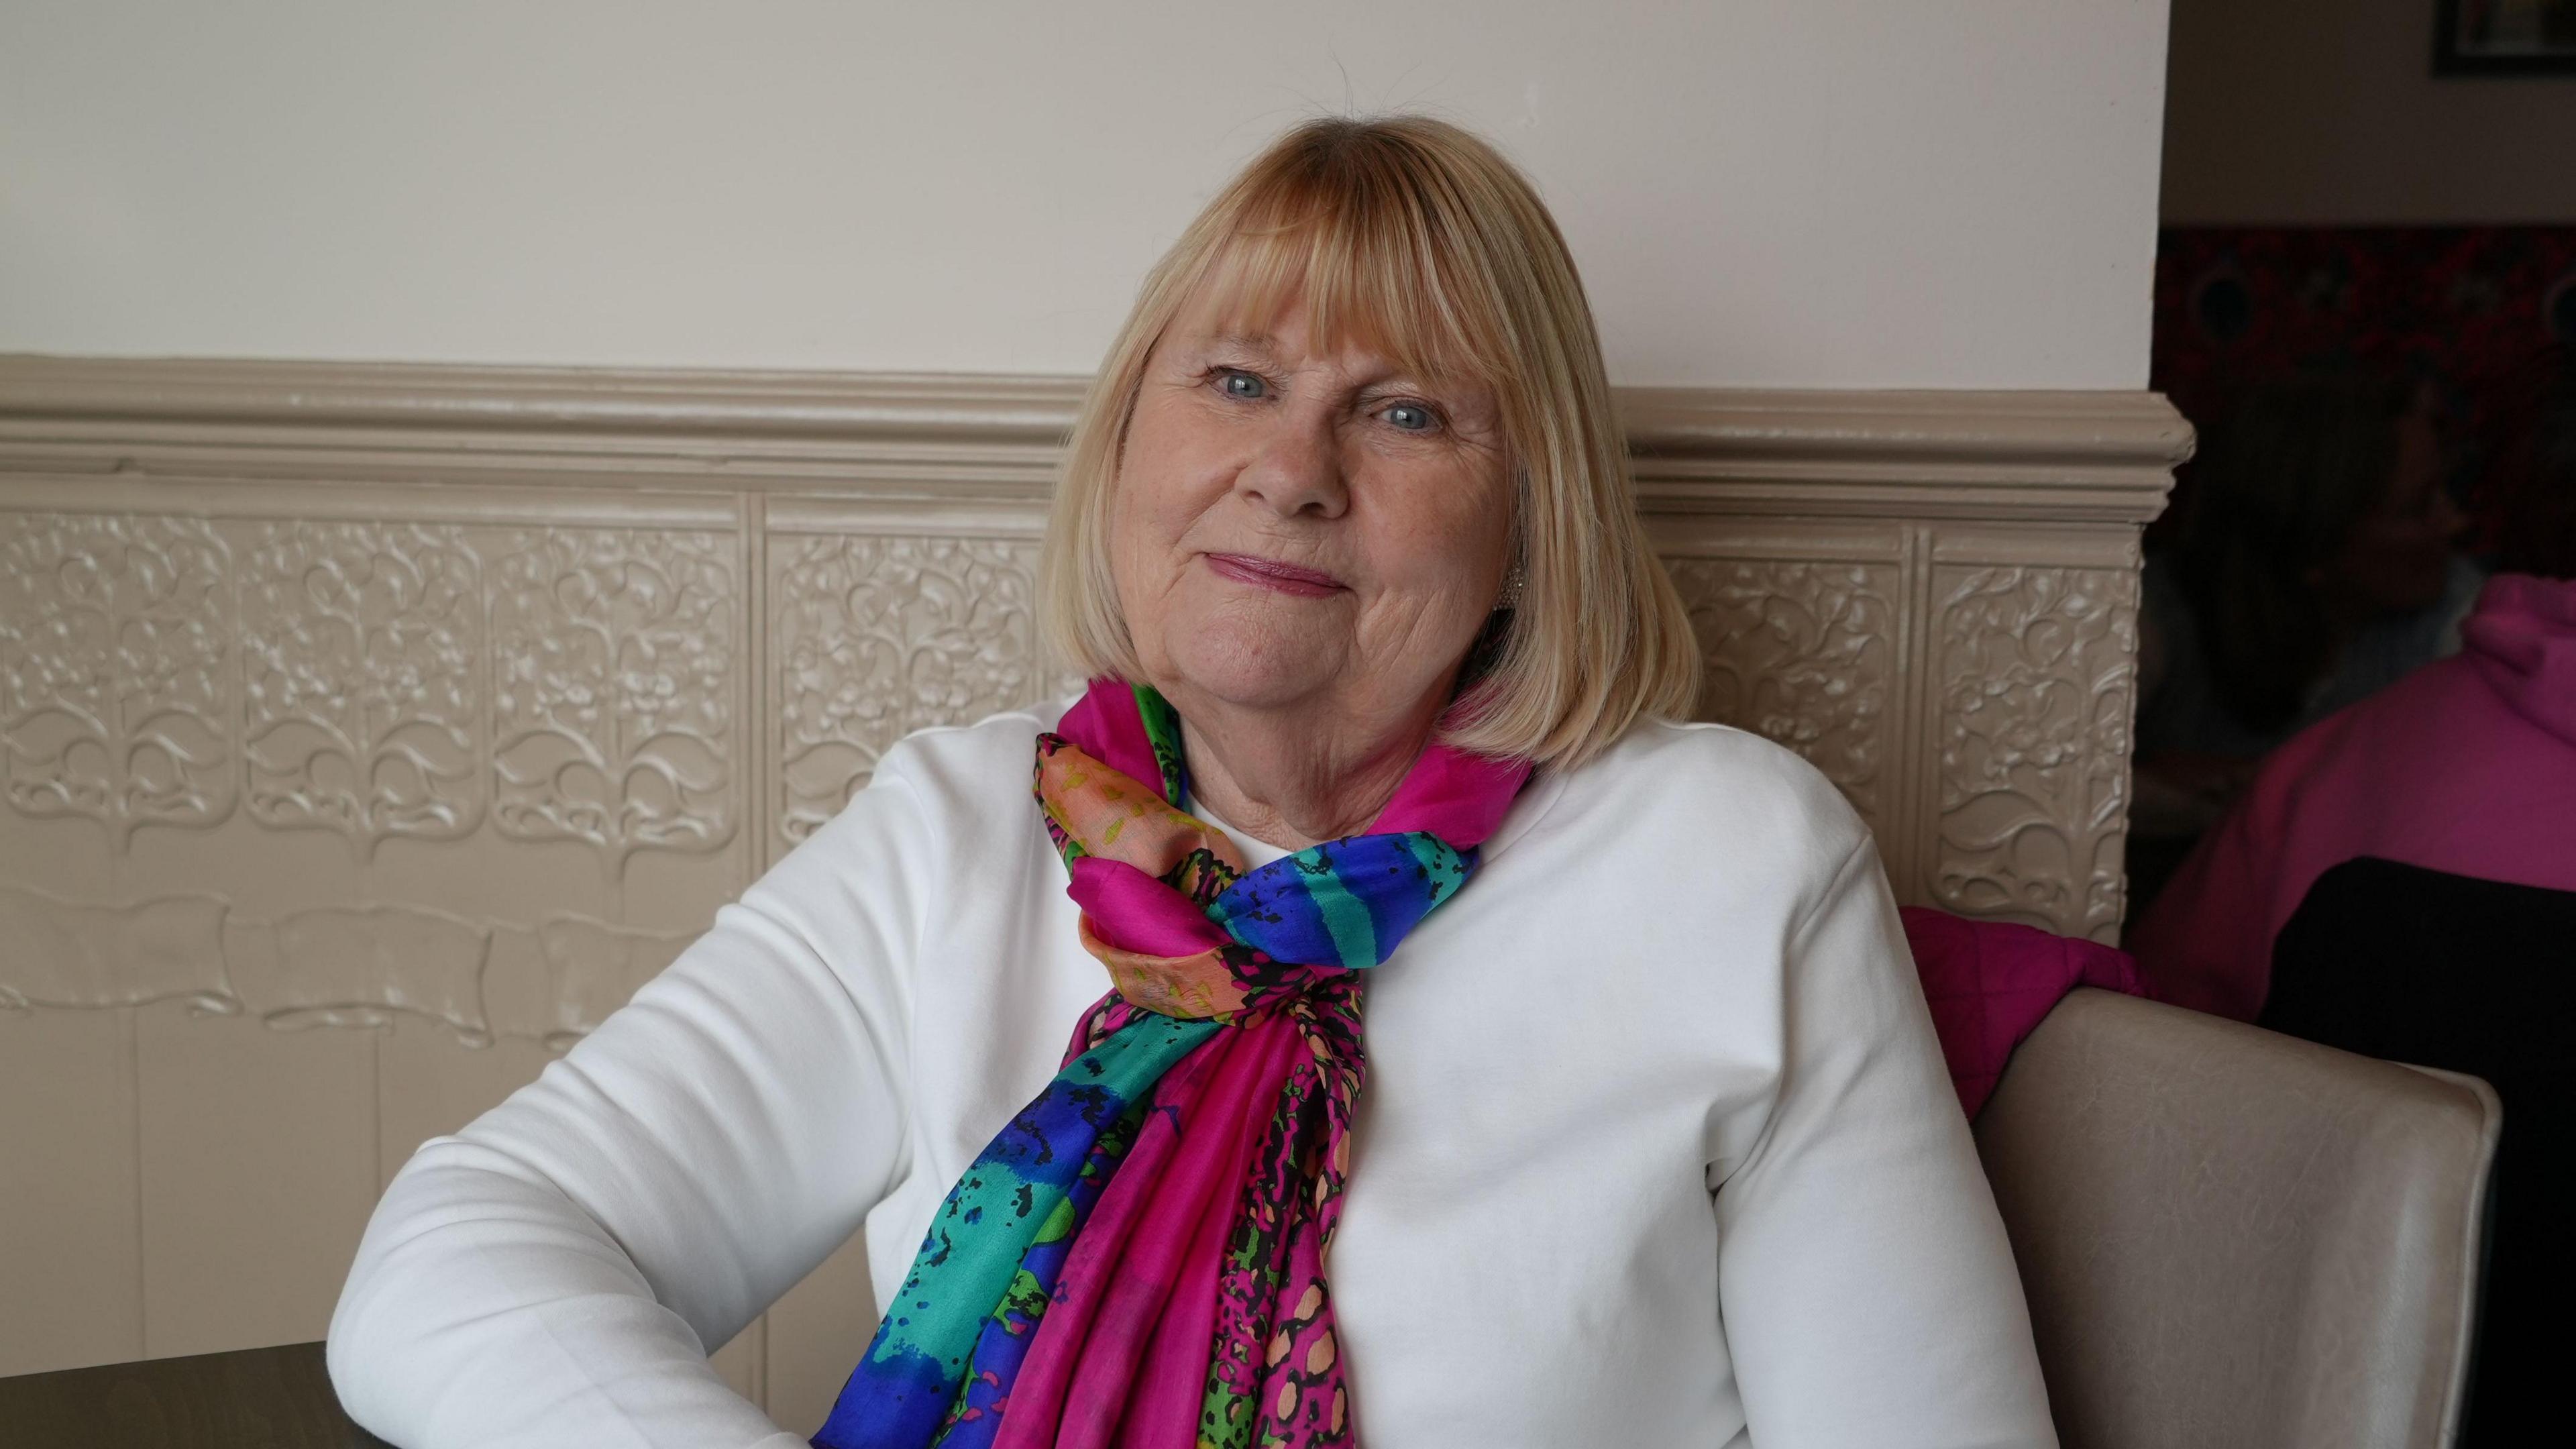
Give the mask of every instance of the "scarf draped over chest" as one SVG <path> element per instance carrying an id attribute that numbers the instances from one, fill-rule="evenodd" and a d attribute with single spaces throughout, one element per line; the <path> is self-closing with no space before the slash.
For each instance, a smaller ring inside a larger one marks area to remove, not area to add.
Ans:
<path id="1" fill-rule="evenodd" d="M 993 1138 L 946 1195 L 908 1273 L 815 1442 L 819 1449 L 1241 1449 L 1357 1443 L 1325 1266 L 1348 1172 L 1351 1116 L 1364 1077 L 1360 974 L 1388 959 L 1405 935 L 1462 887 L 1529 772 L 1526 763 L 1475 758 L 1435 743 L 1418 759 L 1370 830 L 1249 869 L 1229 838 L 1189 814 L 1179 718 L 1152 689 L 1104 678 L 1037 745 L 1035 790 L 1046 831 L 1066 864 L 1083 946 L 1106 967 L 1114 988 L 1082 1016 L 1057 1076 Z"/>

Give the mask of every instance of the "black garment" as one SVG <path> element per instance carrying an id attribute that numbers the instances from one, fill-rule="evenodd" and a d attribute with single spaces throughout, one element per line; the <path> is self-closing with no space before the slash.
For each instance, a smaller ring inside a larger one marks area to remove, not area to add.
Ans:
<path id="1" fill-rule="evenodd" d="M 2334 867 L 2317 880 L 2275 940 L 2270 993 L 2258 1022 L 2265 1027 L 2366 1055 L 2476 1075 L 2493 1085 L 2505 1108 L 2490 1201 L 2487 1262 L 2464 1444 L 2514 1441 L 2564 1416 L 2562 1381 L 2576 1343 L 2576 1090 L 2576 893 L 2498 883 L 2365 857 Z"/>

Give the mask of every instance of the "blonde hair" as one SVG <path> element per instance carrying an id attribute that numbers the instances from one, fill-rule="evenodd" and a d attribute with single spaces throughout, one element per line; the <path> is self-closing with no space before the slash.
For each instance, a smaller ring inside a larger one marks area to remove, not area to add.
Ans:
<path id="1" fill-rule="evenodd" d="M 1641 715 L 1684 716 L 1697 701 L 1701 658 L 1682 602 L 1644 537 L 1591 313 L 1563 237 L 1529 183 L 1485 141 L 1440 120 L 1407 117 L 1311 120 L 1271 144 L 1198 217 L 1151 273 L 1089 390 L 1073 428 L 1040 562 L 1039 599 L 1047 642 L 1066 663 L 1090 675 L 1138 676 L 1107 560 L 1107 520 L 1128 424 L 1150 355 L 1172 320 L 1203 284 L 1226 286 L 1238 315 L 1263 320 L 1301 299 L 1320 346 L 1367 345 L 1411 371 L 1472 379 L 1495 390 L 1516 490 L 1513 536 L 1525 577 L 1517 604 L 1469 651 L 1472 671 L 1443 721 L 1444 739 L 1471 752 L 1570 767 L 1606 748 Z"/>

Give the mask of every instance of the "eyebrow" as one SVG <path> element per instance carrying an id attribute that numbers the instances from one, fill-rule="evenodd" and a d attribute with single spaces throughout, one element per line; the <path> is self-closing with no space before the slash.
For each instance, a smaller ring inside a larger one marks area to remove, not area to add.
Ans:
<path id="1" fill-rule="evenodd" d="M 1211 335 L 1207 340 L 1207 345 L 1214 348 L 1239 348 L 1255 352 L 1274 360 L 1280 356 L 1275 335 L 1264 332 L 1238 332 L 1230 331 Z M 1391 375 L 1373 386 L 1400 384 L 1420 388 L 1433 386 L 1433 377 L 1404 366 L 1395 359 L 1369 354 L 1372 359 L 1387 368 Z"/>
<path id="2" fill-rule="evenodd" d="M 1267 355 L 1276 355 L 1276 340 L 1273 335 L 1264 333 L 1226 332 L 1213 335 L 1208 340 L 1211 345 L 1221 347 L 1236 347 L 1257 351 Z"/>
<path id="3" fill-rule="evenodd" d="M 1440 393 L 1451 403 L 1496 402 L 1499 396 L 1491 385 L 1466 377 L 1452 377 L 1408 367 L 1393 358 L 1377 358 L 1388 370 L 1388 375 L 1369 384 L 1366 390 L 1373 393 L 1407 390 Z M 1258 354 L 1263 360 L 1276 361 L 1279 357 L 1276 335 L 1265 332 L 1227 331 L 1209 335 L 1204 345 L 1211 350 L 1240 349 Z"/>

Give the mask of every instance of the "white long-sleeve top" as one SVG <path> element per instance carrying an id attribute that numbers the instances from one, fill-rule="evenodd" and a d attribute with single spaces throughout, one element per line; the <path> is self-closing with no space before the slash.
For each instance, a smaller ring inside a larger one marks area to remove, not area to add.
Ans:
<path id="1" fill-rule="evenodd" d="M 1839 794 L 1799 758 L 1753 735 L 1713 725 L 1642 724 L 1592 764 L 1535 778 L 1484 850 L 1482 869 L 1373 973 L 1364 1009 L 1368 1070 L 1331 1274 L 1361 1438 L 1375 1449 L 1752 1444 L 1767 1449 L 2054 1444 L 2015 1266 L 1942 1060 L 1873 844 Z M 458 1133 L 425 1144 L 392 1183 L 370 1223 L 329 1332 L 331 1376 L 350 1414 L 378 1435 L 413 1448 L 794 1446 L 705 1359 L 864 1222 L 881 1310 L 949 1185 L 1054 1071 L 1079 1013 L 1105 990 L 1030 795 L 1034 737 L 1062 706 L 910 736 L 845 810 L 717 916 L 713 929 L 542 1077 Z M 1282 853 L 1236 835 L 1256 865 Z"/>

